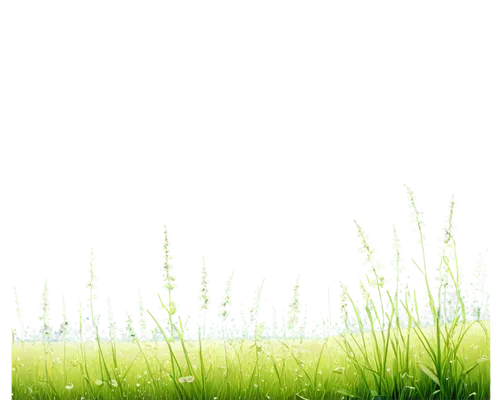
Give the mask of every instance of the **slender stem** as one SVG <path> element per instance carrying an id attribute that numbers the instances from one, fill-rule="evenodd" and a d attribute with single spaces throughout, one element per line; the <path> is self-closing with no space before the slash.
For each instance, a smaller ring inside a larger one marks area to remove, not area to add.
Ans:
<path id="1" fill-rule="evenodd" d="M 204 321 L 203 334 L 205 341 L 206 339 L 206 308 L 204 308 Z"/>
<path id="2" fill-rule="evenodd" d="M 65 383 L 67 383 L 67 377 L 66 360 L 66 348 L 67 342 L 65 338 L 64 342 L 63 359 L 64 378 Z"/>
<path id="3" fill-rule="evenodd" d="M 45 344 L 45 341 L 48 340 L 44 337 L 42 341 L 43 343 L 43 350 L 45 362 L 45 375 L 47 378 L 47 383 L 50 387 L 56 396 L 58 399 L 59 397 L 59 396 L 51 381 L 49 377 L 49 370 L 47 366 L 47 352 Z"/>

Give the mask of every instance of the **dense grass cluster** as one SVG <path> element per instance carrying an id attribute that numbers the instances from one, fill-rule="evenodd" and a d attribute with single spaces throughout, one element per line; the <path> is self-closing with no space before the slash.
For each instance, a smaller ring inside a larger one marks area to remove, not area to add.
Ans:
<path id="1" fill-rule="evenodd" d="M 258 287 L 243 331 L 236 334 L 227 325 L 233 275 L 228 278 L 220 308 L 220 327 L 223 337 L 207 339 L 205 323 L 199 326 L 197 340 L 188 337 L 174 301 L 175 278 L 172 273 L 167 232 L 164 236 L 164 296 L 159 296 L 159 302 L 167 316 L 167 323 L 139 304 L 139 333 L 129 315 L 126 324 L 127 342 L 116 337 L 116 324 L 109 304 L 108 328 L 105 334 L 94 311 L 96 284 L 93 255 L 91 259 L 88 286 L 92 340 L 84 339 L 82 311 L 79 322 L 79 341 L 70 340 L 65 308 L 63 304 L 63 318 L 56 342 L 51 331 L 47 283 L 43 291 L 40 340 L 25 340 L 24 333 L 18 338 L 13 331 L 12 352 L 12 390 L 14 399 L 200 399 L 207 400 L 240 399 L 442 399 L 488 399 L 490 394 L 489 345 L 489 325 L 483 292 L 474 285 L 472 305 L 465 305 L 453 229 L 454 201 L 451 202 L 438 274 L 438 290 L 431 287 L 426 259 L 421 214 L 417 208 L 413 192 L 407 188 L 422 251 L 421 262 L 413 261 L 415 269 L 425 280 L 426 300 L 418 304 L 416 292 L 400 284 L 400 242 L 394 228 L 395 282 L 392 286 L 387 284 L 367 237 L 358 223 L 356 227 L 369 270 L 365 281 L 360 281 L 360 301 L 341 284 L 339 323 L 322 338 L 307 338 L 300 323 L 299 277 L 294 287 L 284 328 L 277 336 L 277 327 L 270 327 L 274 337 L 263 333 L 269 331 L 259 319 L 260 299 L 264 281 Z M 204 317 L 210 302 L 206 266 L 202 268 L 201 307 Z M 155 323 L 155 330 L 147 334 L 146 317 Z M 19 322 L 23 324 L 16 292 Z M 423 323 L 423 315 L 428 315 L 431 323 Z"/>

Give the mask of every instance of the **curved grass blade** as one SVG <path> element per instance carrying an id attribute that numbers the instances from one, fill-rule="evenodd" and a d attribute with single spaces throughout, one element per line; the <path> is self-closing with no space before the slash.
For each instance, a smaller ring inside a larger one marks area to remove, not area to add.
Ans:
<path id="1" fill-rule="evenodd" d="M 422 363 L 418 363 L 419 366 L 425 374 L 429 377 L 439 386 L 441 386 L 439 379 L 435 372 L 429 367 Z"/>
<path id="2" fill-rule="evenodd" d="M 346 396 L 348 396 L 352 398 L 361 398 L 351 393 L 344 389 L 338 389 L 337 392 L 338 393 L 342 394 Z"/>
<path id="3" fill-rule="evenodd" d="M 464 371 L 460 374 L 460 378 L 461 380 L 465 378 L 469 372 L 470 372 L 480 364 L 484 363 L 486 360 L 486 358 L 480 358 L 480 359 L 470 366 Z"/>
<path id="4" fill-rule="evenodd" d="M 273 355 L 271 355 L 271 359 L 273 364 L 274 369 L 278 378 L 278 380 L 280 387 L 283 385 L 279 371 L 277 367 L 277 365 L 275 359 Z"/>

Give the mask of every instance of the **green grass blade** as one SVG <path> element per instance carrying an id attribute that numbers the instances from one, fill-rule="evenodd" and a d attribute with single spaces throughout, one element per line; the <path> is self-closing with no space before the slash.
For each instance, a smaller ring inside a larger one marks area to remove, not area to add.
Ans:
<path id="1" fill-rule="evenodd" d="M 338 388 L 337 393 L 339 393 L 343 395 L 348 396 L 352 398 L 361 398 L 344 389 L 339 389 Z"/>
<path id="2" fill-rule="evenodd" d="M 275 372 L 276 370 L 276 375 L 278 376 L 278 380 L 280 384 L 280 388 L 281 386 L 282 388 L 283 384 L 281 381 L 281 377 L 279 372 L 278 371 L 278 366 L 276 365 L 276 361 L 275 361 L 273 356 L 271 353 L 271 360 L 273 361 L 273 365 Z"/>
<path id="3" fill-rule="evenodd" d="M 323 353 L 324 349 L 325 351 L 326 341 L 323 345 L 322 349 L 321 347 L 321 352 L 319 353 L 318 362 L 316 365 L 316 370 L 314 373 L 314 386 L 316 389 L 316 384 L 318 380 L 318 375 L 319 365 L 321 361 L 321 357 Z M 276 372 L 278 372 L 277 369 Z M 276 366 L 275 367 L 276 369 Z"/>
<path id="4" fill-rule="evenodd" d="M 441 386 L 439 379 L 435 372 L 429 367 L 426 365 L 422 363 L 418 363 L 418 365 L 425 374 L 430 378 L 439 386 Z"/>
<path id="5" fill-rule="evenodd" d="M 344 368 L 342 367 L 338 367 L 336 368 L 330 372 L 334 372 L 332 373 L 337 374 L 342 375 L 344 372 Z"/>
<path id="6" fill-rule="evenodd" d="M 460 374 L 460 379 L 464 379 L 471 371 L 479 365 L 485 362 L 486 360 L 486 358 L 481 358 L 471 365 L 465 370 Z"/>

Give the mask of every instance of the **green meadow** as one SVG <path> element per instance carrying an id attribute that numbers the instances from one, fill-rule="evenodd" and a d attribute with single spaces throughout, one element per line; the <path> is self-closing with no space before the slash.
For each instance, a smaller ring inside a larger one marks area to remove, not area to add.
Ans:
<path id="1" fill-rule="evenodd" d="M 94 315 L 95 273 L 92 259 L 88 285 L 92 331 L 91 338 L 84 337 L 81 310 L 78 335 L 69 337 L 65 311 L 56 341 L 50 328 L 47 284 L 42 295 L 41 335 L 32 339 L 12 333 L 12 399 L 194 399 L 211 400 L 248 399 L 307 400 L 350 399 L 436 399 L 490 399 L 490 326 L 487 317 L 487 305 L 473 296 L 466 296 L 453 233 L 454 201 L 450 205 L 438 270 L 437 286 L 431 280 L 425 252 L 422 215 L 418 210 L 413 192 L 406 188 L 421 251 L 413 260 L 414 273 L 424 280 L 426 292 L 424 297 L 401 284 L 400 247 L 397 233 L 394 228 L 395 273 L 389 284 L 373 254 L 374 250 L 362 228 L 356 222 L 356 227 L 369 272 L 366 281 L 360 281 L 357 296 L 341 284 L 340 307 L 336 316 L 338 323 L 321 337 L 307 337 L 299 325 L 299 282 L 295 285 L 283 331 L 273 335 L 266 334 L 264 322 L 259 319 L 261 285 L 257 291 L 253 306 L 249 311 L 249 329 L 244 335 L 228 328 L 228 307 L 231 302 L 231 276 L 227 282 L 219 312 L 221 338 L 206 338 L 203 325 L 198 329 L 198 339 L 187 334 L 174 302 L 176 290 L 170 262 L 168 236 L 164 234 L 164 294 L 157 299 L 163 310 L 143 313 L 156 327 L 150 337 L 138 335 L 130 318 L 126 322 L 126 338 L 117 338 L 116 325 L 110 317 L 108 328 Z M 201 311 L 208 303 L 203 285 L 206 280 L 205 270 L 202 274 Z M 474 288 L 481 293 L 480 281 Z M 18 306 L 18 318 L 23 324 Z"/>
<path id="2" fill-rule="evenodd" d="M 17 342 L 13 349 L 13 398 L 52 399 L 97 399 L 118 398 L 141 399 L 326 399 L 374 398 L 376 393 L 384 393 L 388 398 L 414 399 L 447 398 L 452 399 L 489 398 L 489 362 L 483 356 L 489 357 L 489 341 L 480 324 L 470 328 L 458 351 L 446 366 L 442 381 L 421 366 L 434 364 L 414 332 L 409 335 L 408 360 L 404 369 L 397 365 L 397 357 L 389 350 L 386 370 L 382 375 L 384 382 L 380 384 L 379 375 L 362 366 L 364 356 L 361 351 L 351 358 L 347 357 L 342 344 L 346 338 L 334 337 L 323 340 L 286 341 L 264 340 L 256 347 L 255 342 L 248 340 L 184 342 L 186 354 L 181 343 L 166 344 L 153 342 L 133 343 L 103 343 L 102 348 L 108 371 L 104 370 L 97 343 L 86 344 L 82 347 L 74 343 L 52 343 L 47 348 L 47 372 L 45 368 L 44 346 L 40 343 L 22 345 Z M 376 353 L 372 350 L 375 338 L 365 337 L 369 359 L 376 360 Z M 361 341 L 361 334 L 347 339 L 351 344 Z M 432 337 L 432 332 L 425 328 L 425 333 Z"/>

